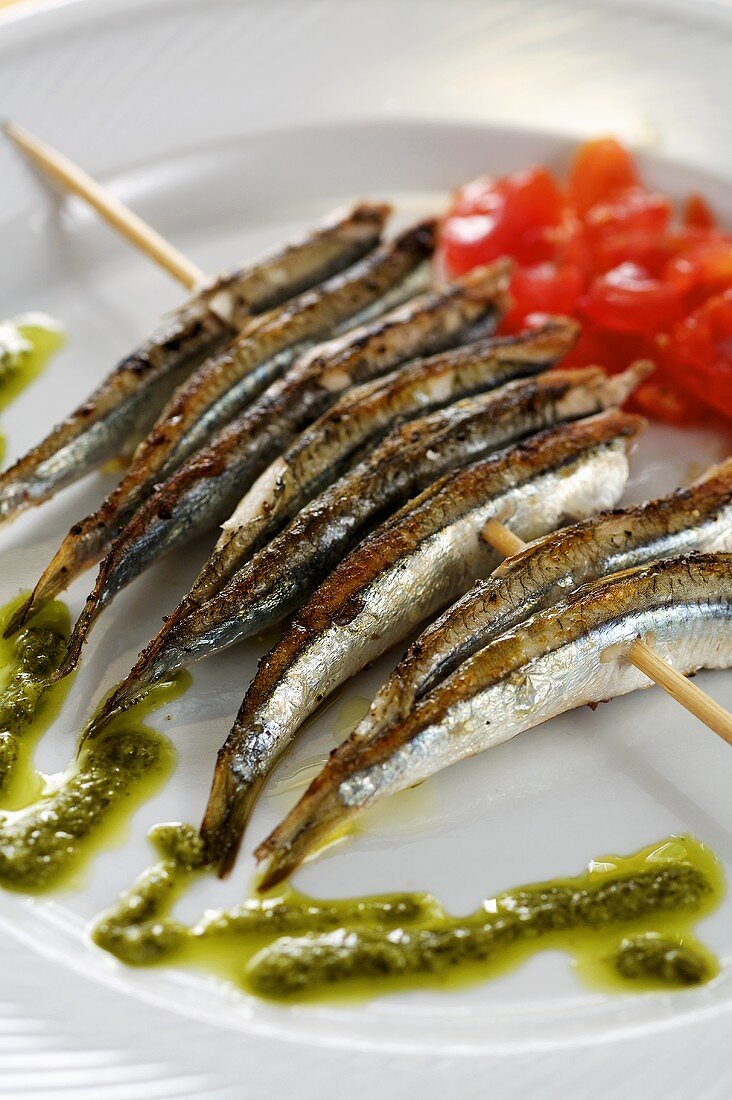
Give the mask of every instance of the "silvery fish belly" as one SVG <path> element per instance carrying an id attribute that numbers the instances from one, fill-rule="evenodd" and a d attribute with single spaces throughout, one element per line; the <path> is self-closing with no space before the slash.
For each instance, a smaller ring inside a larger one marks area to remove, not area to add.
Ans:
<path id="1" fill-rule="evenodd" d="M 303 238 L 251 264 L 219 276 L 184 305 L 170 314 L 147 342 L 120 363 L 83 404 L 63 420 L 45 439 L 0 476 L 0 522 L 40 503 L 110 459 L 122 453 L 147 432 L 172 391 L 202 363 L 250 323 L 253 315 L 269 310 L 349 264 L 376 246 L 389 208 L 382 205 L 362 204 L 329 220 Z"/>
<path id="2" fill-rule="evenodd" d="M 583 515 L 618 498 L 628 474 L 628 448 L 644 423 L 638 418 L 613 410 L 538 434 L 525 442 L 445 476 L 410 503 L 352 552 L 316 591 L 274 649 L 262 660 L 218 761 L 203 830 L 211 853 L 224 871 L 232 865 L 252 803 L 279 756 L 311 712 L 341 683 L 405 636 L 415 626 L 465 590 L 475 577 L 487 574 L 497 563 L 496 554 L 480 535 L 489 517 L 507 519 L 518 534 L 529 539 L 555 527 L 566 515 Z"/>
<path id="3" fill-rule="evenodd" d="M 407 713 L 417 700 L 473 653 L 533 613 L 561 600 L 581 585 L 609 573 L 688 551 L 732 551 L 732 458 L 707 471 L 692 487 L 677 490 L 665 497 L 593 517 L 539 539 L 514 556 L 505 560 L 490 578 L 478 582 L 416 639 L 376 697 L 358 729 L 359 734 L 390 724 Z"/>
<path id="4" fill-rule="evenodd" d="M 358 811 L 429 776 L 459 760 L 484 751 L 575 707 L 608 699 L 648 686 L 652 683 L 627 660 L 628 649 L 636 638 L 650 639 L 659 655 L 681 672 L 728 668 L 732 662 L 732 554 L 718 553 L 675 557 L 617 573 L 581 587 L 572 597 L 528 619 L 472 655 L 431 692 L 418 701 L 406 717 L 385 728 L 350 737 L 333 754 L 295 808 L 258 850 L 259 859 L 269 859 L 262 890 L 285 878 L 330 830 Z"/>

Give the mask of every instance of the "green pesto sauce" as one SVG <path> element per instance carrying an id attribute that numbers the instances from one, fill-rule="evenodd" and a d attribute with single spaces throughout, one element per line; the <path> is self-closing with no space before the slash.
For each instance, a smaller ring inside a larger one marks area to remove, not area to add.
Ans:
<path id="1" fill-rule="evenodd" d="M 60 326 L 41 315 L 29 315 L 16 322 L 0 323 L 0 411 L 8 405 L 41 373 L 51 356 L 65 344 L 65 336 Z M 0 435 L 0 462 L 4 456 L 5 439 Z"/>
<path id="2" fill-rule="evenodd" d="M 129 965 L 180 964 L 203 969 L 230 980 L 252 994 L 272 999 L 303 1000 L 366 997 L 391 990 L 428 986 L 447 987 L 484 980 L 514 967 L 538 950 L 561 949 L 569 953 L 579 976 L 596 987 L 630 990 L 681 987 L 709 980 L 719 971 L 715 959 L 688 936 L 691 925 L 718 904 L 724 888 L 720 869 L 712 853 L 693 838 L 674 837 L 627 857 L 607 857 L 576 877 L 521 887 L 485 901 L 478 911 L 464 918 L 452 917 L 429 894 L 401 894 L 323 901 L 302 896 L 289 888 L 225 911 L 205 913 L 196 924 L 187 925 L 171 917 L 172 906 L 187 885 L 206 868 L 198 836 L 190 826 L 165 825 L 150 834 L 162 856 L 98 922 L 91 933 L 95 943 Z"/>
<path id="3" fill-rule="evenodd" d="M 119 842 L 123 827 L 133 810 L 162 784 L 173 768 L 174 754 L 168 739 L 142 723 L 145 715 L 183 693 L 190 679 L 185 673 L 154 687 L 136 707 L 111 721 L 100 738 L 84 741 L 75 760 L 63 774 L 43 777 L 33 769 L 32 748 L 60 706 L 71 678 L 49 688 L 44 678 L 61 659 L 69 631 L 69 616 L 62 603 L 51 604 L 41 610 L 21 633 L 1 643 L 0 672 L 3 677 L 0 710 L 5 728 L 0 731 L 0 763 L 6 790 L 0 789 L 0 852 L 0 886 L 32 893 L 74 883 L 84 864 L 99 846 Z M 0 624 L 8 619 L 23 597 L 19 597 L 0 612 Z"/>
<path id="4" fill-rule="evenodd" d="M 34 769 L 33 756 L 37 742 L 59 711 L 73 680 L 71 676 L 56 684 L 49 684 L 49 677 L 57 668 L 65 651 L 70 631 L 70 618 L 67 608 L 59 601 L 53 601 L 38 611 L 27 626 L 10 638 L 2 636 L 12 616 L 26 601 L 28 593 L 22 593 L 0 609 L 0 809 L 18 809 L 30 803 L 40 795 L 44 785 L 43 777 Z"/>

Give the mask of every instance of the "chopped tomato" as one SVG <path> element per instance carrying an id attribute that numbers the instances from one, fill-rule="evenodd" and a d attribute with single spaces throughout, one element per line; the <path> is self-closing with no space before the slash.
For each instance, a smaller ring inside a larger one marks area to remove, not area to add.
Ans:
<path id="1" fill-rule="evenodd" d="M 656 351 L 655 342 L 647 336 L 611 331 L 583 318 L 580 335 L 575 345 L 562 362 L 562 366 L 575 367 L 590 365 L 601 365 L 613 374 L 624 369 L 634 360 L 645 358 L 654 359 Z"/>
<path id="2" fill-rule="evenodd" d="M 649 193 L 637 185 L 617 193 L 612 197 L 596 204 L 587 211 L 584 219 L 592 241 L 598 241 L 618 232 L 639 231 L 660 234 L 667 228 L 671 215 L 671 204 L 666 197 L 657 193 Z"/>
<path id="3" fill-rule="evenodd" d="M 664 266 L 663 279 L 687 296 L 689 308 L 700 305 L 704 299 L 715 293 L 720 292 L 732 286 L 732 240 L 720 237 L 696 244 L 675 256 Z"/>
<path id="4" fill-rule="evenodd" d="M 559 224 L 551 231 L 554 242 L 554 261 L 561 266 L 571 265 L 580 269 L 587 274 L 594 272 L 594 258 L 585 224 L 577 215 L 573 208 L 566 206 L 563 211 Z"/>
<path id="5" fill-rule="evenodd" d="M 631 407 L 646 416 L 678 426 L 687 426 L 698 424 L 703 418 L 703 408 L 695 401 L 690 402 L 688 395 L 667 382 L 653 378 L 642 383 L 633 394 L 631 400 Z"/>
<path id="6" fill-rule="evenodd" d="M 536 168 L 514 173 L 502 178 L 484 177 L 460 189 L 456 194 L 451 212 L 443 224 L 441 238 L 441 256 L 447 270 L 455 275 L 508 254 L 523 263 L 535 263 L 550 257 L 553 247 L 551 236 L 547 231 L 558 224 L 561 214 L 561 195 L 556 182 L 546 169 Z"/>
<path id="7" fill-rule="evenodd" d="M 512 304 L 501 325 L 501 331 L 508 333 L 516 332 L 527 323 L 528 317 L 533 314 L 574 314 L 577 300 L 584 288 L 585 280 L 580 268 L 570 265 L 559 266 L 551 261 L 530 267 L 517 267 L 512 277 L 510 289 Z"/>
<path id="8" fill-rule="evenodd" d="M 719 228 L 709 204 L 698 194 L 690 194 L 675 219 L 669 198 L 642 186 L 633 156 L 614 139 L 604 138 L 581 145 L 574 156 L 565 188 L 545 168 L 534 167 L 502 177 L 484 176 L 459 188 L 443 224 L 438 255 L 447 274 L 456 275 L 507 254 L 516 261 L 510 282 L 511 304 L 500 329 L 509 334 L 560 312 L 581 321 L 581 334 L 563 364 L 576 367 L 596 363 L 615 373 L 637 358 L 650 358 L 658 364 L 656 373 L 640 386 L 630 403 L 649 415 L 680 425 L 723 414 L 732 419 L 732 235 Z"/>
<path id="9" fill-rule="evenodd" d="M 593 207 L 623 190 L 638 184 L 637 170 L 632 155 L 618 142 L 610 137 L 587 142 L 578 149 L 572 161 L 569 173 L 568 186 L 569 198 L 582 216 Z"/>
<path id="10" fill-rule="evenodd" d="M 732 418 L 732 289 L 709 299 L 700 307 L 671 329 L 666 365 L 667 371 L 677 385 L 727 417 Z"/>
<path id="11" fill-rule="evenodd" d="M 631 262 L 626 262 L 595 278 L 586 294 L 579 302 L 580 310 L 598 324 L 612 331 L 652 335 L 665 329 L 681 316 L 683 305 L 681 296 L 675 288 L 665 284 L 649 275 L 646 270 Z"/>
<path id="12" fill-rule="evenodd" d="M 699 193 L 692 193 L 687 198 L 684 207 L 682 220 L 685 226 L 707 229 L 716 227 L 716 220 L 711 208 L 704 198 Z"/>

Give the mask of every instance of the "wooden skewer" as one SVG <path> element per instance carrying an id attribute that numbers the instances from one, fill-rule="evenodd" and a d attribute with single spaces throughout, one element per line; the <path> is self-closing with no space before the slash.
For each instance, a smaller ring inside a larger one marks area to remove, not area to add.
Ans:
<path id="1" fill-rule="evenodd" d="M 108 224 L 191 291 L 206 282 L 207 275 L 176 248 L 84 171 L 65 156 L 16 123 L 8 120 L 3 127 L 5 134 L 27 154 L 34 163 L 52 180 L 89 203 Z"/>
<path id="2" fill-rule="evenodd" d="M 726 742 L 732 746 L 732 715 L 685 676 L 662 659 L 646 642 L 636 638 L 625 655 L 626 659 Z M 482 533 L 484 539 L 504 556 L 510 556 L 519 552 L 526 544 L 497 519 L 490 519 L 484 527 Z"/>

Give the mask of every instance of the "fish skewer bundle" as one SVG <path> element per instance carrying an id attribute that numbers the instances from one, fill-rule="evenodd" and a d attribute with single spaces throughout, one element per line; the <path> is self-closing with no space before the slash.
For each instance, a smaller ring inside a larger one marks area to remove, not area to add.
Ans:
<path id="1" fill-rule="evenodd" d="M 208 357 L 229 341 L 258 314 L 267 311 L 354 262 L 377 246 L 388 211 L 383 204 L 360 204 L 344 214 L 333 217 L 298 242 L 290 244 L 255 263 L 226 273 L 199 290 L 189 301 L 169 315 L 150 339 L 117 366 L 88 399 L 59 425 L 47 437 L 0 476 L 0 520 L 8 520 L 33 505 L 37 505 L 121 453 L 146 433 L 172 391 Z"/>
<path id="2" fill-rule="evenodd" d="M 403 789 L 457 761 L 488 749 L 575 707 L 595 703 L 649 686 L 650 681 L 623 656 L 635 638 L 652 635 L 656 650 L 677 669 L 688 674 L 701 668 L 722 669 L 732 665 L 732 554 L 683 555 L 622 571 L 583 586 L 569 598 L 536 614 L 477 651 L 415 704 L 402 720 L 349 738 L 337 749 L 295 807 L 256 852 L 259 859 L 269 860 L 260 888 L 267 889 L 288 875 L 332 829 L 383 797 Z"/>
<path id="3" fill-rule="evenodd" d="M 58 594 L 79 574 L 101 558 L 123 526 L 156 487 L 187 457 L 195 454 L 205 441 L 266 389 L 306 347 L 341 326 L 355 324 L 365 316 L 383 311 L 413 293 L 415 269 L 425 272 L 424 264 L 434 245 L 434 225 L 427 221 L 407 230 L 394 240 L 373 249 L 361 260 L 324 283 L 258 318 L 219 354 L 206 360 L 174 393 L 133 456 L 132 463 L 118 485 L 97 511 L 73 526 L 41 578 L 21 615 L 28 616 L 36 606 Z M 14 629 L 23 622 L 20 615 L 13 622 Z"/>
<path id="4" fill-rule="evenodd" d="M 351 385 L 380 375 L 418 354 L 429 353 L 491 331 L 495 326 L 508 276 L 506 263 L 473 272 L 457 283 L 416 297 L 384 317 L 317 348 L 299 360 L 283 378 L 269 386 L 256 401 L 149 496 L 125 528 L 102 563 L 95 586 L 75 628 L 63 673 L 71 670 L 94 620 L 117 592 L 159 557 L 223 520 L 230 514 L 241 494 L 303 428 L 337 400 L 340 393 Z"/>
<path id="5" fill-rule="evenodd" d="M 509 517 L 514 529 L 537 536 L 557 526 L 566 515 L 584 516 L 618 500 L 628 474 L 628 448 L 644 423 L 639 418 L 612 411 L 541 433 L 494 456 L 471 464 L 443 477 L 370 536 L 337 567 L 296 616 L 288 632 L 260 664 L 224 748 L 220 751 L 203 829 L 209 852 L 224 873 L 232 866 L 252 804 L 277 759 L 310 713 L 343 681 L 405 637 L 414 627 L 461 594 L 477 576 L 486 575 L 497 565 L 496 554 L 479 536 L 490 516 Z"/>
<path id="6" fill-rule="evenodd" d="M 517 380 L 502 387 L 453 404 L 394 430 L 374 451 L 305 506 L 288 525 L 232 576 L 222 589 L 181 615 L 174 614 L 144 651 L 133 669 L 95 717 L 94 726 L 135 701 L 152 683 L 182 667 L 274 624 L 301 604 L 351 548 L 381 521 L 448 471 L 552 425 L 586 416 L 622 402 L 646 372 L 647 366 L 641 364 L 609 380 L 599 368 L 576 371 L 551 371 L 532 379 Z M 502 344 L 509 368 L 514 359 L 510 346 Z"/>

